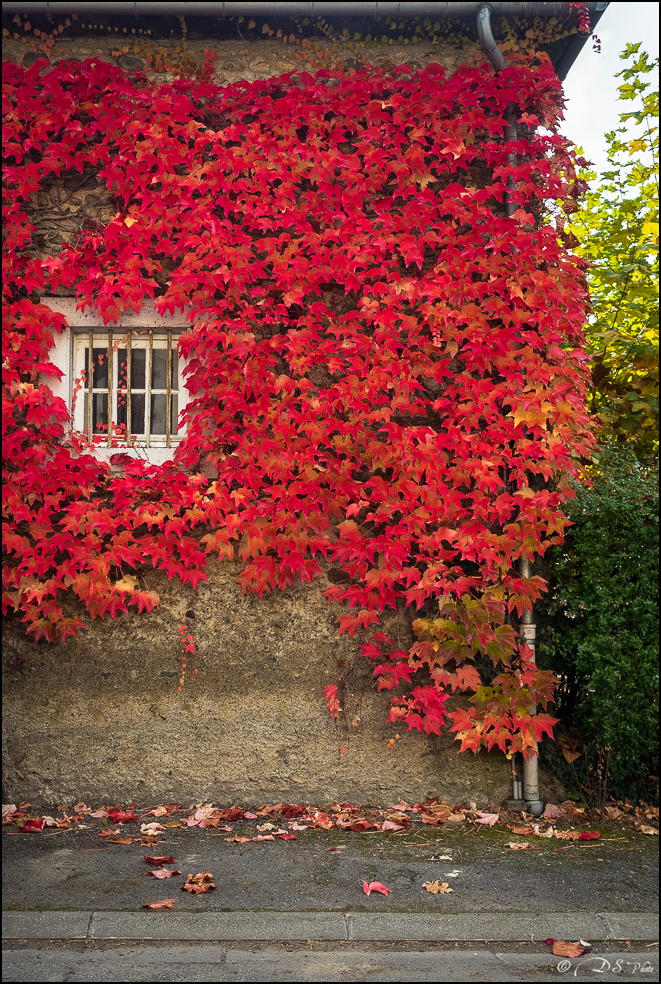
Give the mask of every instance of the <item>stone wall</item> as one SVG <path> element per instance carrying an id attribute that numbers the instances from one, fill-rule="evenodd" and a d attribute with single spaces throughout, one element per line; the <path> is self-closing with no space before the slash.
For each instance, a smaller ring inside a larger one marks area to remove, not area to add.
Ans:
<path id="1" fill-rule="evenodd" d="M 356 640 L 337 635 L 336 613 L 323 596 L 327 578 L 259 598 L 243 595 L 235 580 L 240 568 L 232 564 L 211 564 L 208 582 L 194 592 L 157 573 L 146 574 L 150 587 L 160 592 L 161 606 L 149 613 L 91 622 L 79 639 L 55 646 L 27 643 L 18 625 L 6 624 L 4 672 L 4 801 L 30 800 L 55 804 L 81 798 L 96 802 L 209 801 L 230 803 L 351 801 L 385 803 L 437 794 L 456 803 L 474 800 L 480 805 L 509 795 L 508 770 L 502 755 L 458 755 L 454 740 L 402 731 L 392 750 L 385 747 L 397 729 L 385 723 L 389 695 L 373 690 L 368 661 L 356 658 Z M 345 714 L 331 721 L 323 697 L 323 686 L 345 673 Z M 178 691 L 181 668 L 179 625 L 188 612 L 187 624 L 195 639 L 198 655 L 189 657 L 184 687 Z M 409 627 L 395 617 L 390 627 L 405 644 Z"/>

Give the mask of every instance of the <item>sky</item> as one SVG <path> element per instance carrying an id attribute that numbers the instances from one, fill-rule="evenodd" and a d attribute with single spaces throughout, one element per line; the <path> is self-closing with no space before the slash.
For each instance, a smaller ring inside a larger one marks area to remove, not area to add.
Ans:
<path id="1" fill-rule="evenodd" d="M 619 126 L 619 114 L 631 107 L 632 103 L 619 103 L 617 89 L 623 80 L 614 77 L 626 65 L 620 60 L 619 55 L 629 43 L 642 42 L 641 51 L 646 50 L 651 60 L 659 55 L 659 4 L 655 2 L 610 2 L 595 30 L 601 41 L 601 53 L 593 51 L 592 41 L 588 40 L 570 70 L 564 84 L 567 106 L 561 132 L 583 149 L 585 158 L 594 164 L 595 170 L 600 171 L 607 169 L 605 133 Z M 651 82 L 655 76 L 651 74 L 644 78 Z"/>

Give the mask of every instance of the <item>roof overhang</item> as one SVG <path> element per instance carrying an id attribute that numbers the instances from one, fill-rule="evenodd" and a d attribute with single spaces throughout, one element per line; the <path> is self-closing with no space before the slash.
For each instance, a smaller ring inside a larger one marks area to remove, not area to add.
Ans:
<path id="1" fill-rule="evenodd" d="M 238 16 L 278 17 L 300 17 L 334 19 L 392 17 L 427 17 L 436 19 L 456 19 L 475 22 L 481 2 L 240 2 L 160 2 L 156 0 L 130 0 L 130 2 L 2 2 L 3 16 L 14 13 L 55 17 L 74 13 L 99 17 L 146 17 L 171 16 L 227 18 Z M 578 11 L 567 2 L 497 2 L 488 3 L 494 17 L 513 16 L 526 19 L 559 17 L 566 19 L 570 17 L 578 24 Z M 552 46 L 549 53 L 560 80 L 564 79 L 590 34 L 581 32 L 568 36 Z M 584 5 L 588 10 L 592 32 L 609 2 L 589 2 Z"/>

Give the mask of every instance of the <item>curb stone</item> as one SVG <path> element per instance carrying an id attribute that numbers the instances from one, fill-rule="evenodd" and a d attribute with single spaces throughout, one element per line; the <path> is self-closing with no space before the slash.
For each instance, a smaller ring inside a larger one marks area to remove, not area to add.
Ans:
<path id="1" fill-rule="evenodd" d="M 390 941 L 541 942 L 546 938 L 598 941 L 631 940 L 657 940 L 659 935 L 659 916 L 651 913 L 549 913 L 465 914 L 441 915 L 398 913 L 379 914 L 324 912 L 226 912 L 222 913 L 128 912 L 105 911 L 85 912 L 3 912 L 3 939 L 173 940 L 282 941 Z"/>

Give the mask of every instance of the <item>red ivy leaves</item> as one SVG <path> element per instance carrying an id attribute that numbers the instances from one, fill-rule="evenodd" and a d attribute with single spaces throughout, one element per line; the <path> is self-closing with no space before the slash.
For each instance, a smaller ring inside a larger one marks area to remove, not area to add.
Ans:
<path id="1" fill-rule="evenodd" d="M 326 595 L 357 610 L 340 617 L 340 631 L 378 630 L 360 648 L 374 663 L 380 689 L 421 680 L 408 696 L 392 698 L 391 718 L 428 733 L 439 733 L 448 688 L 480 692 L 478 670 L 467 662 L 486 654 L 502 671 L 497 697 L 450 716 L 465 746 L 533 750 L 546 718 L 531 723 L 529 708 L 553 687 L 549 679 L 525 680 L 509 614 L 528 608 L 544 585 L 517 575 L 516 558 L 541 554 L 563 535 L 564 478 L 590 446 L 583 400 L 585 289 L 580 263 L 560 247 L 545 204 L 560 201 L 570 211 L 578 190 L 567 142 L 552 133 L 503 142 L 505 109 L 514 101 L 524 123 L 555 128 L 562 96 L 550 64 L 519 63 L 495 78 L 488 66 L 462 67 L 448 80 L 440 66 L 304 74 L 226 86 L 180 80 L 158 86 L 96 61 L 58 65 L 44 75 L 5 63 L 3 89 L 6 241 L 3 420 L 5 463 L 3 610 L 18 609 L 34 637 L 55 641 L 78 632 L 80 621 L 65 618 L 59 602 L 70 592 L 95 616 L 151 607 L 159 599 L 125 572 L 154 566 L 197 586 L 209 553 L 245 561 L 241 585 L 259 594 L 318 575 L 322 558 L 343 571 Z M 51 292 L 64 283 L 109 322 L 152 297 L 162 312 L 185 308 L 191 327 L 179 340 L 191 395 L 186 434 L 173 462 L 159 468 L 118 459 L 114 476 L 67 430 L 67 410 L 48 389 L 48 350 L 62 322 L 31 291 Z M 106 227 L 85 231 L 51 260 L 38 258 L 25 208 L 32 194 L 66 169 L 93 170 L 114 194 L 117 211 Z M 443 625 L 429 625 L 408 653 L 377 628 L 386 609 L 413 604 L 434 619 L 441 598 Z M 341 709 L 334 684 L 325 689 L 332 715 Z M 503 214 L 507 186 L 517 215 Z"/>

